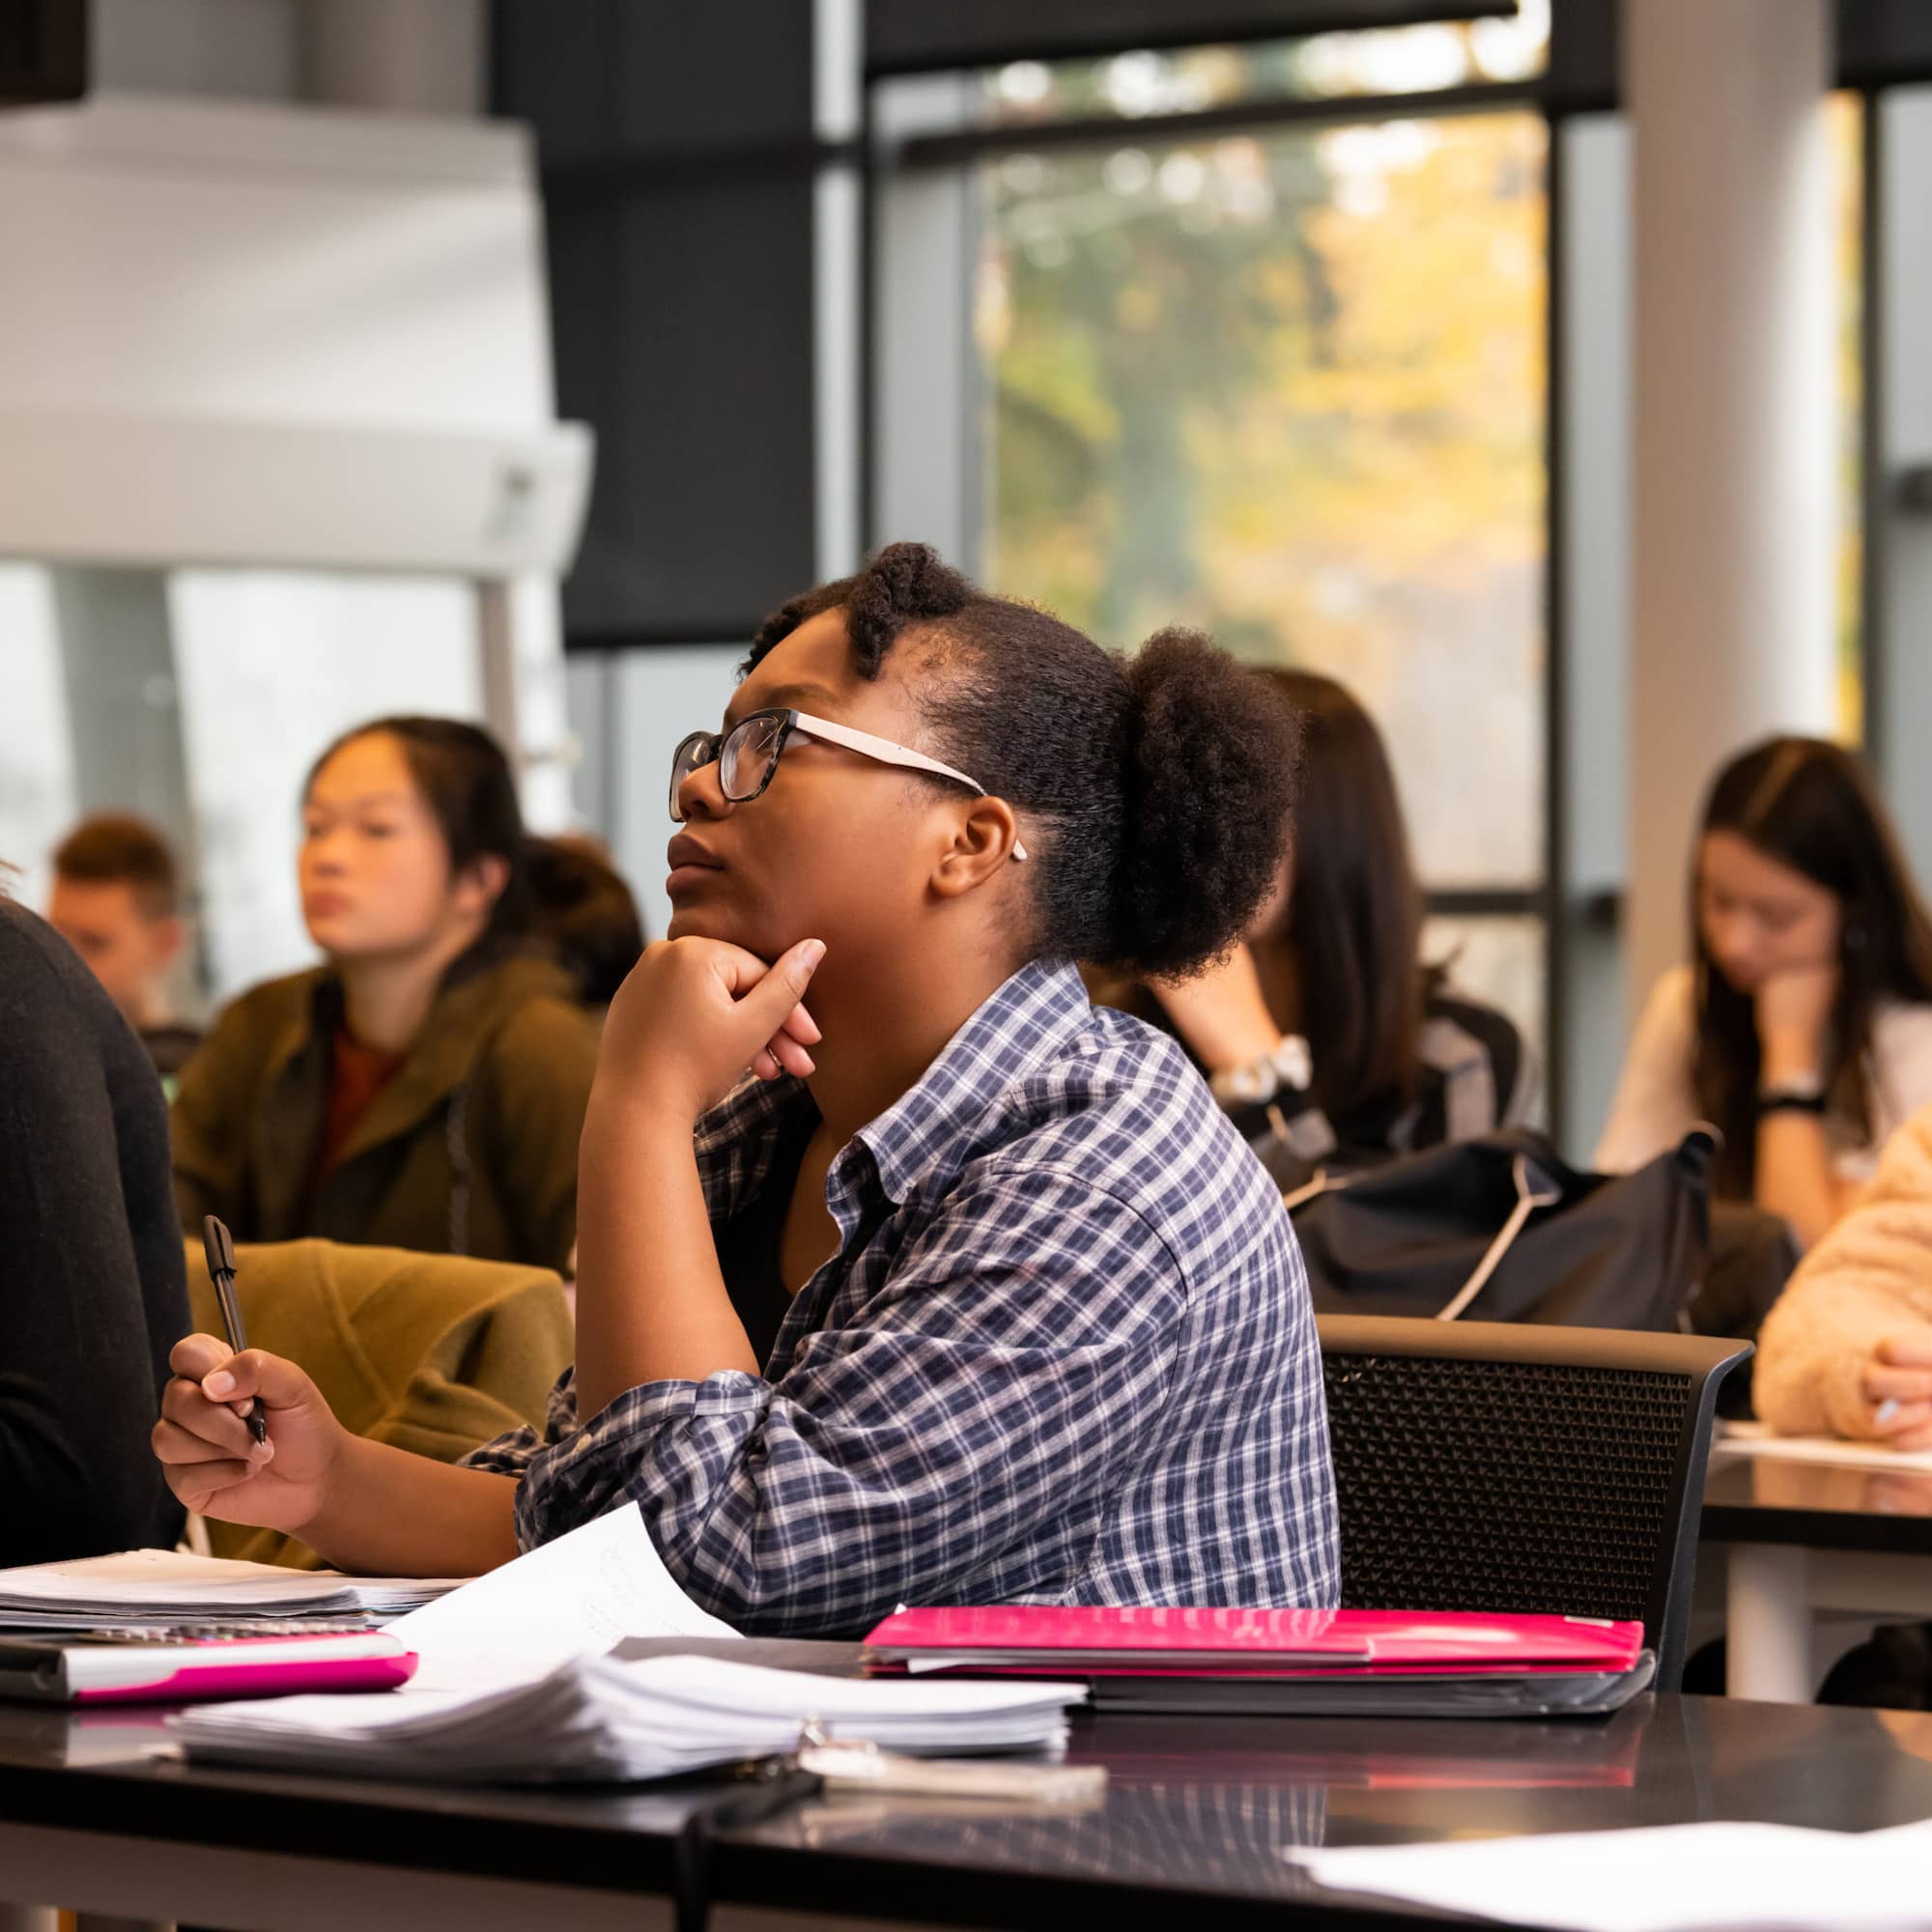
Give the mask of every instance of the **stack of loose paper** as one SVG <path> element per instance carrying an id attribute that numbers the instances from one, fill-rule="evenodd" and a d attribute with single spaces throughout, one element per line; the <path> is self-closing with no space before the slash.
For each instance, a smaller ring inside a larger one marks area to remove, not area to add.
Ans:
<path id="1" fill-rule="evenodd" d="M 1920 1932 L 1932 1919 L 1925 1876 L 1932 1867 L 1932 1822 L 1857 1834 L 1767 1824 L 1715 1823 L 1433 1844 L 1286 1852 L 1324 1886 L 1563 1932 L 1726 1932 L 1778 1928 L 1783 1932 Z"/>
<path id="2" fill-rule="evenodd" d="M 412 1611 L 457 1588 L 453 1580 L 355 1577 L 156 1549 L 0 1570 L 0 1631 L 174 1628 L 249 1623 L 259 1619 L 293 1622 L 346 1619 L 363 1628 Z"/>
<path id="3" fill-rule="evenodd" d="M 794 1749 L 808 1727 L 910 1753 L 946 1754 L 1058 1747 L 1065 1738 L 1065 1707 L 1085 1696 L 1081 1686 L 866 1683 L 687 1654 L 626 1660 L 609 1654 L 624 1638 L 742 1641 L 730 1628 L 691 1602 L 666 1569 L 634 1503 L 505 1565 L 388 1627 L 421 1658 L 416 1679 L 395 1694 L 309 1696 L 203 1707 L 177 1719 L 175 1734 L 192 1758 L 298 1769 L 325 1768 L 406 1777 L 497 1781 L 644 1779 Z"/>
<path id="4" fill-rule="evenodd" d="M 1065 1706 L 1084 1697 L 1079 1685 L 847 1681 L 687 1655 L 627 1662 L 610 1657 L 574 1659 L 544 1676 L 497 1690 L 305 1697 L 204 1708 L 181 1717 L 175 1732 L 192 1759 L 295 1770 L 337 1770 L 365 1776 L 490 1782 L 604 1781 L 653 1778 L 794 1750 L 809 1728 L 838 1741 L 866 1741 L 895 1752 L 941 1755 L 1059 1747 L 1066 1740 Z"/>

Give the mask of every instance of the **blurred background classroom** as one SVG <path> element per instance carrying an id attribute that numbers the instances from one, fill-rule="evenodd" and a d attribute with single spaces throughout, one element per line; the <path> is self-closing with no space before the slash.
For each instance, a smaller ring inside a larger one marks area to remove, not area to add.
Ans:
<path id="1" fill-rule="evenodd" d="M 1861 747 L 1922 877 L 1932 859 L 1932 389 L 1920 345 L 1932 339 L 1932 10 L 1902 0 L 740 0 L 728 7 L 579 0 L 7 0 L 0 7 L 0 846 L 26 904 L 47 905 L 55 847 L 92 813 L 137 812 L 171 841 L 180 868 L 166 1018 L 194 1027 L 240 989 L 311 962 L 294 868 L 302 774 L 341 730 L 379 714 L 428 712 L 484 721 L 511 752 L 529 826 L 595 840 L 663 931 L 664 770 L 679 736 L 717 718 L 760 614 L 889 539 L 923 538 L 998 590 L 1040 601 L 1119 646 L 1168 621 L 1200 624 L 1249 660 L 1339 676 L 1382 728 L 1427 894 L 1427 951 L 1518 1025 L 1535 1056 L 1535 1109 L 1572 1158 L 1589 1156 L 1644 992 L 1686 949 L 1685 869 L 1701 788 L 1724 757 L 1776 730 Z"/>

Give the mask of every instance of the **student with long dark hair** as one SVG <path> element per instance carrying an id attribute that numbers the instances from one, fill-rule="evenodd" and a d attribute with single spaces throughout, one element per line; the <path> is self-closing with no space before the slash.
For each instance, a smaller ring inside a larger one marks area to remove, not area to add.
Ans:
<path id="1" fill-rule="evenodd" d="M 469 1575 L 635 1498 L 672 1575 L 714 1613 L 756 1631 L 856 1634 L 900 1602 L 1293 1605 L 1335 1602 L 1336 1532 L 1319 1354 L 1305 1278 L 1279 1196 L 1174 1042 L 1122 1015 L 1093 1010 L 1071 961 L 1092 956 L 1183 975 L 1240 932 L 1271 884 L 1293 785 L 1293 719 L 1253 705 L 1246 675 L 1198 635 L 1164 633 L 1125 664 L 1043 612 L 980 593 L 921 545 L 894 545 L 857 576 L 800 596 L 764 624 L 721 726 L 686 738 L 671 772 L 670 939 L 649 949 L 610 1009 L 582 1151 L 578 1367 L 556 1388 L 546 1437 L 509 1436 L 455 1469 L 345 1435 L 296 1364 L 195 1336 L 179 1345 L 156 1446 L 182 1499 L 215 1516 L 287 1529 L 348 1568 Z M 259 1392 L 270 1440 L 257 1452 L 230 1404 Z"/>
<path id="2" fill-rule="evenodd" d="M 177 1200 L 184 1228 L 198 1236 L 203 1214 L 220 1213 L 240 1240 L 281 1240 L 306 1236 L 562 1267 L 575 1240 L 576 1151 L 595 1062 L 595 1031 L 561 969 L 526 943 L 530 916 L 523 871 L 525 838 L 513 778 L 501 749 L 481 727 L 444 718 L 384 718 L 344 735 L 319 756 L 304 784 L 299 874 L 304 919 L 326 964 L 257 987 L 231 1004 L 183 1073 L 172 1118 Z"/>
<path id="3" fill-rule="evenodd" d="M 1635 1167 L 1671 1145 L 1698 1119 L 1716 1122 L 1725 1136 L 1716 1174 L 1719 1197 L 1752 1202 L 1787 1219 L 1803 1244 L 1814 1242 L 1844 1213 L 1892 1130 L 1932 1098 L 1932 927 L 1883 806 L 1860 763 L 1838 745 L 1778 736 L 1741 753 L 1717 775 L 1703 816 L 1690 879 L 1692 960 L 1659 980 L 1637 1027 L 1596 1163 L 1610 1172 Z"/>
<path id="4" fill-rule="evenodd" d="M 1209 1076 L 1216 1096 L 1286 1183 L 1312 1164 L 1362 1165 L 1518 1122 L 1527 1110 L 1534 1069 L 1516 1028 L 1502 1013 L 1455 990 L 1446 969 L 1422 957 L 1423 900 L 1386 747 L 1371 717 L 1342 685 L 1313 671 L 1274 668 L 1255 673 L 1304 720 L 1300 787 L 1291 846 L 1277 888 L 1239 945 L 1208 972 L 1190 980 L 1131 986 L 1097 980 L 1095 996 L 1173 1027 Z"/>

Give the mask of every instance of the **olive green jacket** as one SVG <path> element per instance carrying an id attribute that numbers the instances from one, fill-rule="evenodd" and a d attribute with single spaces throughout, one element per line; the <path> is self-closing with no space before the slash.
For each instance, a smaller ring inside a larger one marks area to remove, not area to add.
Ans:
<path id="1" fill-rule="evenodd" d="M 315 1175 L 342 1000 L 338 980 L 326 968 L 264 983 L 228 1007 L 182 1073 L 171 1118 L 175 1192 L 185 1233 L 198 1237 L 204 1214 L 219 1214 L 240 1241 L 283 1241 L 304 1236 L 565 1267 L 575 1241 L 578 1146 L 596 1058 L 596 1024 L 568 999 L 565 976 L 546 960 L 516 956 L 451 972 L 404 1064 L 369 1104 L 327 1173 Z"/>
<path id="2" fill-rule="evenodd" d="M 551 1387 L 572 1356 L 572 1321 L 556 1276 L 527 1267 L 305 1240 L 238 1248 L 237 1294 L 250 1344 L 295 1361 L 308 1373 L 339 1420 L 355 1434 L 446 1463 L 525 1423 L 542 1427 Z M 277 1532 L 209 1521 L 213 1553 L 309 1568 L 319 1560 L 306 1547 Z M 196 1329 L 221 1337 L 219 1309 L 197 1238 L 186 1243 L 189 1300 Z"/>

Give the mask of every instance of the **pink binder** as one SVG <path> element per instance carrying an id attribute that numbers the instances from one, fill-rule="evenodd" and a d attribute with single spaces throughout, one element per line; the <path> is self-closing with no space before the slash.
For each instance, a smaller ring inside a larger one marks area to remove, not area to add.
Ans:
<path id="1" fill-rule="evenodd" d="M 865 1642 L 868 1666 L 889 1671 L 1275 1678 L 1511 1677 L 1623 1673 L 1634 1669 L 1643 1649 L 1642 1624 L 1543 1615 L 1405 1611 L 981 1606 L 901 1610 L 875 1627 Z"/>

